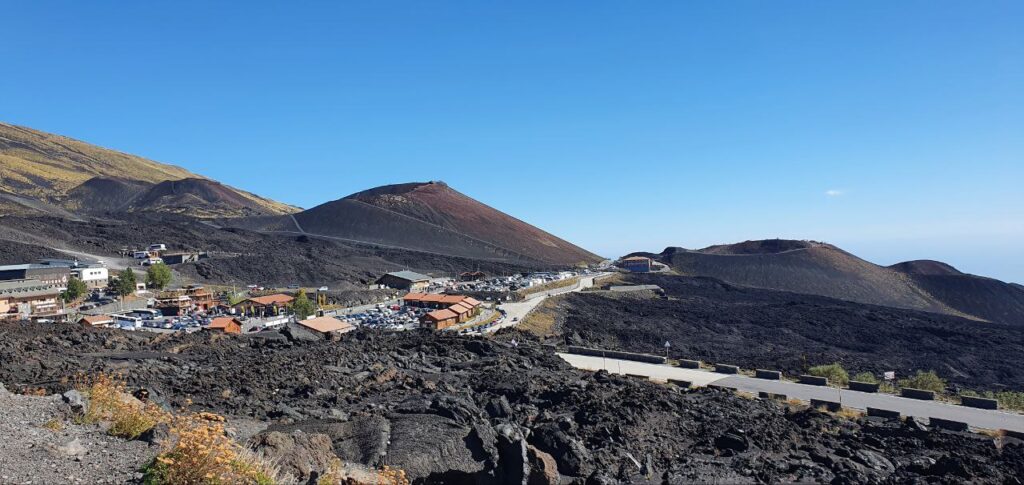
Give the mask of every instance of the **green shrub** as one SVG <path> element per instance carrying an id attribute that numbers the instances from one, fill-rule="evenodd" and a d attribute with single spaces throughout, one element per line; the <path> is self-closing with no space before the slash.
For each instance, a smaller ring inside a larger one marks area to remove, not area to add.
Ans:
<path id="1" fill-rule="evenodd" d="M 916 375 L 906 379 L 902 379 L 898 381 L 900 387 L 918 389 L 932 391 L 938 393 L 944 392 L 946 388 L 946 382 L 933 371 L 918 371 Z"/>
<path id="2" fill-rule="evenodd" d="M 848 384 L 849 376 L 846 370 L 838 363 L 834 363 L 832 364 L 812 367 L 807 371 L 810 375 L 827 378 L 829 380 L 829 384 L 839 386 L 844 386 Z"/>
<path id="3" fill-rule="evenodd" d="M 879 383 L 878 379 L 870 372 L 862 372 L 855 375 L 851 380 L 855 381 L 868 383 L 875 384 Z"/>

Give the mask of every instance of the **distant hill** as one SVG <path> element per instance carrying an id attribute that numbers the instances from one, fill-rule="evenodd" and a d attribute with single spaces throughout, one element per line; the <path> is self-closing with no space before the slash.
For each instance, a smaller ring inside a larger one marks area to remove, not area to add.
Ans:
<path id="1" fill-rule="evenodd" d="M 819 242 L 772 239 L 713 246 L 698 250 L 671 247 L 651 256 L 685 275 L 713 277 L 732 284 L 830 297 L 864 303 L 942 313 L 989 321 L 1024 325 L 1024 294 L 1008 284 L 995 280 L 962 273 L 951 266 L 937 261 L 910 261 L 887 267 L 876 265 L 829 244 Z"/>
<path id="2" fill-rule="evenodd" d="M 289 230 L 342 239 L 469 258 L 517 262 L 537 262 L 559 265 L 570 265 L 600 261 L 600 257 L 559 238 L 459 193 L 442 182 L 427 182 L 384 186 L 357 193 L 313 208 L 284 218 L 255 218 L 248 222 L 266 230 Z"/>
<path id="3" fill-rule="evenodd" d="M 767 240 L 715 246 L 699 250 L 689 250 L 681 248 L 668 248 L 657 257 L 681 274 L 714 277 L 733 284 L 824 296 L 866 303 L 947 313 L 951 312 L 913 284 L 912 280 L 901 273 L 868 262 L 831 245 L 808 241 Z"/>
<path id="4" fill-rule="evenodd" d="M 935 261 L 921 260 L 896 264 L 890 268 L 910 276 L 916 285 L 944 304 L 958 311 L 991 321 L 1024 325 L 1024 292 L 1017 286 L 994 279 L 963 273 L 947 264 Z"/>
<path id="5" fill-rule="evenodd" d="M 182 168 L 103 148 L 69 138 L 0 122 L 0 194 L 5 199 L 0 205 L 0 214 L 24 215 L 39 212 L 60 217 L 68 216 L 59 212 L 58 207 L 79 214 L 124 210 L 189 212 L 192 203 L 198 204 L 193 215 L 201 217 L 234 217 L 258 214 L 288 214 L 299 209 L 217 183 Z M 151 190 L 151 196 L 135 199 Z M 168 186 L 163 184 L 170 181 L 182 181 Z"/>

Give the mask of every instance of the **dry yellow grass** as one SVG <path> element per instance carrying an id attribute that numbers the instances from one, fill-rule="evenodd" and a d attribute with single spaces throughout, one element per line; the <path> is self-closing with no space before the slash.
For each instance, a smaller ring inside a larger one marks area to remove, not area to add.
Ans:
<path id="1" fill-rule="evenodd" d="M 531 333 L 539 337 L 546 337 L 554 334 L 554 328 L 557 322 L 556 316 L 557 312 L 555 308 L 556 300 L 548 299 L 542 303 L 530 313 L 518 324 L 518 328 Z"/>
<path id="2" fill-rule="evenodd" d="M 316 485 L 408 485 L 411 484 L 404 471 L 386 466 L 378 470 L 349 469 L 338 459 L 333 459 L 329 469 L 317 480 Z"/>

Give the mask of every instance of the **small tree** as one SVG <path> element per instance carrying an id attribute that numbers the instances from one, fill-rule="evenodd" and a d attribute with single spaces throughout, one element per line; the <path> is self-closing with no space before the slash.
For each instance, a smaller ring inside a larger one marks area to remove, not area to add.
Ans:
<path id="1" fill-rule="evenodd" d="M 135 291 L 136 285 L 136 278 L 132 269 L 131 268 L 127 268 L 120 272 L 113 284 L 113 289 L 119 296 L 123 297 L 131 294 Z"/>
<path id="2" fill-rule="evenodd" d="M 159 289 L 162 289 L 170 283 L 172 278 L 170 267 L 163 263 L 152 264 L 147 270 L 146 275 L 146 280 L 147 286 Z"/>
<path id="3" fill-rule="evenodd" d="M 902 387 L 933 391 L 937 393 L 945 392 L 946 387 L 946 382 L 933 371 L 918 371 L 915 376 L 905 379 L 899 380 L 899 386 Z"/>
<path id="4" fill-rule="evenodd" d="M 68 282 L 66 290 L 62 294 L 63 299 L 68 302 L 76 300 L 86 293 L 88 292 L 88 287 L 83 281 L 75 277 L 71 277 Z"/>
<path id="5" fill-rule="evenodd" d="M 829 365 L 823 365 L 812 367 L 807 371 L 810 375 L 827 378 L 830 384 L 838 386 L 844 386 L 848 384 L 849 378 L 847 371 L 838 363 L 834 363 Z"/>
<path id="6" fill-rule="evenodd" d="M 307 296 L 304 290 L 300 289 L 297 294 L 291 305 L 293 312 L 297 318 L 297 319 L 302 320 L 314 314 L 316 309 L 314 304 Z"/>

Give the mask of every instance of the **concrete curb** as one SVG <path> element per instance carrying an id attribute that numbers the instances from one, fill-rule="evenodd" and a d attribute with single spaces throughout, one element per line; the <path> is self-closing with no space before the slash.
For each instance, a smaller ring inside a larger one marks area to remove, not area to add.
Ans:
<path id="1" fill-rule="evenodd" d="M 894 411 L 886 410 L 878 408 L 867 407 L 866 411 L 869 417 L 880 417 L 889 420 L 899 420 L 901 416 L 900 412 Z"/>
<path id="2" fill-rule="evenodd" d="M 963 406 L 982 409 L 994 410 L 998 410 L 998 401 L 994 399 L 983 398 L 967 396 L 961 396 L 961 405 Z"/>
<path id="3" fill-rule="evenodd" d="M 929 419 L 929 424 L 933 427 L 953 431 L 966 432 L 970 429 L 967 423 L 963 422 L 931 417 Z"/>
<path id="4" fill-rule="evenodd" d="M 715 364 L 715 372 L 725 374 L 739 374 L 739 367 L 730 365 L 722 364 Z"/>
<path id="5" fill-rule="evenodd" d="M 799 375 L 799 383 L 808 385 L 823 386 L 828 386 L 828 379 L 824 377 L 813 376 L 807 375 Z"/>
<path id="6" fill-rule="evenodd" d="M 935 393 L 932 391 L 910 388 L 901 388 L 901 397 L 922 400 L 935 400 Z"/>
<path id="7" fill-rule="evenodd" d="M 769 380 L 781 380 L 782 374 L 780 371 L 776 371 L 760 369 L 755 370 L 755 377 L 757 378 Z"/>
<path id="8" fill-rule="evenodd" d="M 877 393 L 881 384 L 856 381 L 850 381 L 848 385 L 849 389 L 861 392 L 873 393 Z"/>

